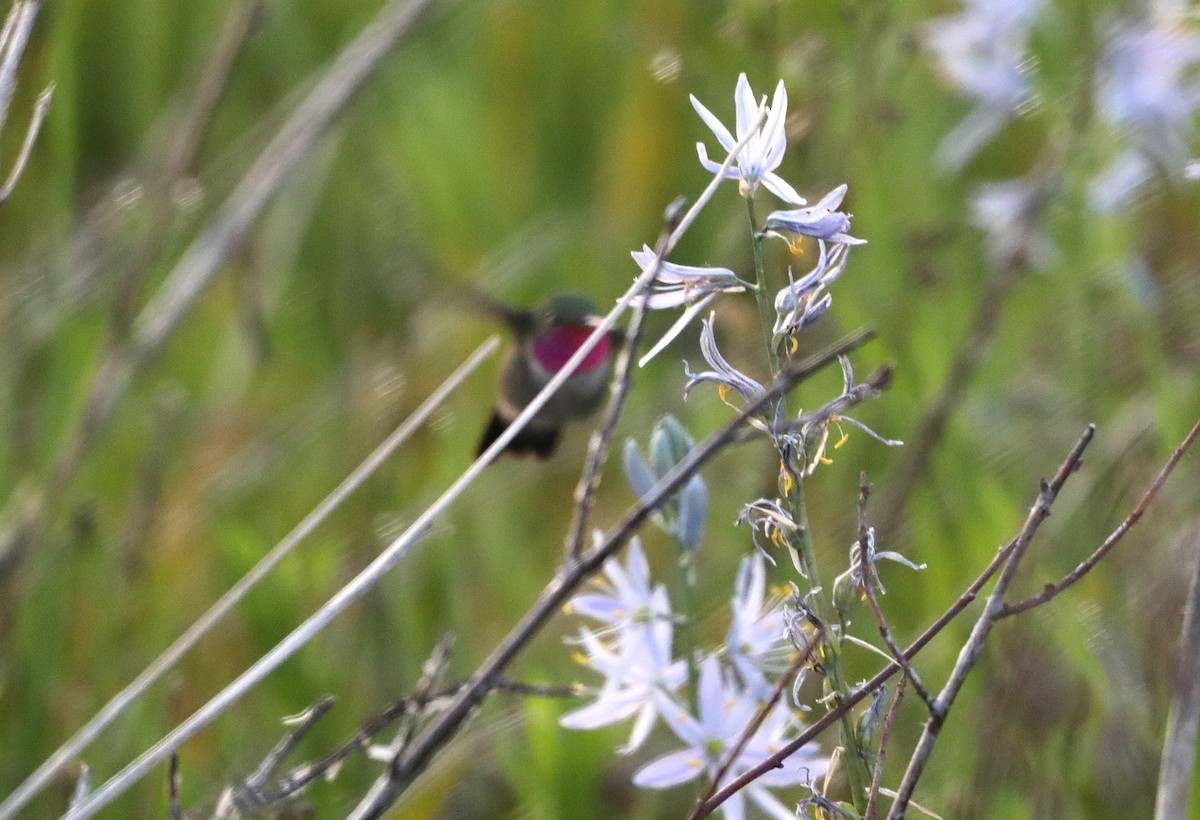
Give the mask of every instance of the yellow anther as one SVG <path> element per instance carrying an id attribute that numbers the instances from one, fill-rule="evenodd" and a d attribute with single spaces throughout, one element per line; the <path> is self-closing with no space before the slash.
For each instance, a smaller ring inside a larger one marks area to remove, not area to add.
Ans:
<path id="1" fill-rule="evenodd" d="M 834 462 L 829 458 L 822 454 L 819 458 L 819 463 L 826 465 L 830 465 Z"/>
<path id="2" fill-rule="evenodd" d="M 581 665 L 589 665 L 590 661 L 589 657 L 585 654 L 580 652 L 574 652 L 571 656 L 573 661 Z"/>
<path id="3" fill-rule="evenodd" d="M 849 433 L 843 432 L 840 439 L 834 444 L 834 449 L 840 449 L 847 441 L 849 437 Z"/>
<path id="4" fill-rule="evenodd" d="M 728 401 L 728 397 L 729 387 L 724 384 L 718 384 L 718 391 L 721 401 L 726 402 Z"/>

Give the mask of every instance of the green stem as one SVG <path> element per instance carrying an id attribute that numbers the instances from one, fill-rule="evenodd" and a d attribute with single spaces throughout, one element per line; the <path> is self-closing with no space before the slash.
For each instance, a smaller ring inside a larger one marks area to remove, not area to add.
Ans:
<path id="1" fill-rule="evenodd" d="M 789 542 L 797 557 L 798 563 L 811 588 L 817 590 L 812 602 L 813 612 L 826 629 L 821 648 L 821 662 L 831 686 L 839 700 L 847 700 L 851 695 L 842 666 L 839 640 L 829 632 L 838 621 L 831 594 L 820 581 L 808 520 L 802 478 L 791 471 L 790 465 L 784 464 L 782 469 L 786 470 L 791 480 L 786 483 L 785 492 L 797 530 L 789 535 Z M 759 228 L 752 198 L 747 198 L 748 213 L 753 240 L 753 251 L 756 274 L 755 292 L 763 335 L 767 344 L 772 376 L 777 377 L 780 371 L 780 359 L 773 339 L 774 307 L 766 281 L 762 234 Z M 848 711 L 841 717 L 843 760 L 853 803 L 860 814 L 866 809 L 866 787 L 871 778 L 854 729 L 852 717 Z"/>
<path id="2" fill-rule="evenodd" d="M 699 668 L 696 657 L 697 640 L 696 636 L 695 585 L 695 575 L 693 559 L 694 553 L 687 550 L 681 545 L 678 563 L 680 581 L 679 588 L 682 601 L 683 618 L 679 624 L 678 635 L 686 663 L 689 685 L 689 706 L 692 714 L 699 718 L 698 692 L 699 680 Z"/>
<path id="3" fill-rule="evenodd" d="M 749 196 L 746 200 L 753 242 L 753 252 L 756 275 L 755 294 L 758 306 L 762 330 L 768 349 L 772 377 L 778 377 L 780 370 L 780 361 L 773 339 L 773 312 L 774 308 L 766 282 L 763 249 L 764 238 L 761 234 L 756 217 L 753 198 Z"/>

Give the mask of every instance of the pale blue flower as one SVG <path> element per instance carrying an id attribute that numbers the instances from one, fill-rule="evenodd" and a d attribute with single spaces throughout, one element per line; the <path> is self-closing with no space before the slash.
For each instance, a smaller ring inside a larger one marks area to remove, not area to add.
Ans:
<path id="1" fill-rule="evenodd" d="M 590 630 L 582 630 L 579 641 L 583 648 L 585 663 L 606 678 L 592 703 L 563 715 L 558 722 L 566 728 L 591 729 L 609 725 L 637 715 L 628 743 L 619 751 L 627 754 L 639 747 L 649 734 L 666 700 L 664 696 L 680 687 L 687 678 L 686 662 L 671 659 L 672 623 L 669 617 L 656 619 L 645 625 L 624 621 L 617 626 L 621 634 L 610 644 Z"/>
<path id="2" fill-rule="evenodd" d="M 723 673 L 716 659 L 711 656 L 702 664 L 697 698 L 699 715 L 695 717 L 673 703 L 663 703 L 662 717 L 685 746 L 646 765 L 634 775 L 634 784 L 645 788 L 668 788 L 691 780 L 703 773 L 714 776 L 724 756 L 736 742 L 758 709 L 758 701 Z M 794 816 L 769 790 L 795 785 L 824 772 L 829 762 L 815 753 L 802 750 L 790 758 L 784 767 L 770 770 L 721 805 L 724 817 L 739 820 L 745 816 L 745 798 L 749 799 L 771 816 L 785 820 L 793 820 Z M 798 723 L 785 706 L 777 703 L 716 786 L 721 786 L 761 762 L 782 747 L 795 735 Z"/>
<path id="3" fill-rule="evenodd" d="M 787 669 L 789 652 L 782 609 L 778 601 L 773 604 L 766 595 L 766 578 L 764 558 L 760 551 L 742 559 L 735 585 L 730 629 L 726 639 L 726 655 L 749 694 L 761 700 L 766 700 L 773 688 L 765 673 L 780 673 Z"/>
<path id="4" fill-rule="evenodd" d="M 1200 36 L 1185 18 L 1169 13 L 1150 23 L 1114 28 L 1108 35 L 1097 78 L 1097 112 L 1129 145 L 1091 184 L 1092 205 L 1102 212 L 1114 212 L 1124 205 L 1158 171 L 1177 178 L 1185 175 L 1190 155 L 1188 144 L 1194 130 L 1196 113 L 1200 105 Z"/>
<path id="5" fill-rule="evenodd" d="M 703 321 L 700 342 L 701 351 L 706 361 L 714 369 L 695 373 L 689 369 L 688 362 L 684 362 L 685 373 L 689 379 L 684 390 L 685 399 L 694 387 L 703 382 L 712 382 L 717 384 L 723 400 L 730 389 L 749 401 L 765 392 L 762 384 L 734 368 L 722 355 L 716 345 L 713 328 L 715 312 Z"/>
<path id="6" fill-rule="evenodd" d="M 956 170 L 966 163 L 1009 119 L 1031 104 L 1035 94 L 1029 76 L 1030 57 L 1028 51 L 1030 32 L 1042 7 L 1042 0 L 967 0 L 963 13 L 933 20 L 926 28 L 925 44 L 939 57 L 940 67 L 947 80 L 977 105 L 947 136 L 937 148 L 936 161 L 944 168 Z"/>
<path id="7" fill-rule="evenodd" d="M 1044 187 L 1026 179 L 981 184 L 971 200 L 974 223 L 984 231 L 989 258 L 995 267 L 1021 266 L 1026 265 L 1038 269 L 1044 269 L 1052 263 L 1057 253 L 1046 232 L 1042 216 L 1047 199 L 1047 193 Z"/>
<path id="8" fill-rule="evenodd" d="M 650 293 L 642 298 L 647 308 L 653 310 L 678 307 L 711 293 L 744 291 L 748 286 L 732 270 L 720 267 L 695 267 L 668 262 L 664 260 L 660 264 L 656 277 L 652 283 Z M 655 252 L 647 245 L 640 251 L 632 251 L 631 256 L 644 273 L 654 264 Z"/>
<path id="9" fill-rule="evenodd" d="M 765 225 L 767 232 L 793 244 L 782 232 L 812 237 L 819 240 L 852 245 L 865 244 L 866 241 L 849 235 L 851 215 L 837 210 L 849 188 L 845 183 L 831 191 L 814 206 L 774 212 L 768 216 Z"/>
<path id="10" fill-rule="evenodd" d="M 818 249 L 819 253 L 818 263 L 813 269 L 798 280 L 794 279 L 789 267 L 789 284 L 776 295 L 774 302 L 776 313 L 772 342 L 776 347 L 786 337 L 797 333 L 823 316 L 831 306 L 832 297 L 823 290 L 838 279 L 846 267 L 850 245 L 838 244 L 828 253 L 825 244 L 821 242 Z"/>
<path id="11" fill-rule="evenodd" d="M 670 609 L 665 586 L 651 587 L 648 565 L 639 539 L 634 536 L 627 550 L 625 566 L 614 557 L 604 563 L 603 571 L 607 581 L 599 583 L 597 592 L 578 595 L 571 599 L 565 608 L 568 613 L 582 615 L 625 632 L 624 627 L 632 625 L 646 625 L 657 619 L 670 618 Z"/>
<path id="12" fill-rule="evenodd" d="M 787 96 L 782 79 L 777 85 L 772 103 L 768 108 L 765 95 L 759 103 L 756 99 L 744 72 L 739 77 L 735 91 L 736 137 L 693 95 L 689 96 L 693 107 L 714 134 L 725 151 L 730 152 L 743 137 L 752 132 L 752 136 L 736 157 L 736 168 L 732 167 L 725 172 L 726 178 L 739 180 L 739 191 L 743 197 L 752 197 L 760 183 L 777 196 L 791 204 L 802 205 L 806 202 L 787 182 L 773 172 L 781 164 L 786 146 L 785 124 L 787 107 Z M 712 173 L 720 172 L 721 163 L 710 160 L 704 143 L 696 143 L 701 164 Z M 767 112 L 766 120 L 760 126 L 760 119 Z"/>

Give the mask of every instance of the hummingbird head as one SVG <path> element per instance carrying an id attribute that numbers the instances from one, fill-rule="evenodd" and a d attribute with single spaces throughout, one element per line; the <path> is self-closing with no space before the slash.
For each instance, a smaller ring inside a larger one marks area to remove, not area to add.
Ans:
<path id="1" fill-rule="evenodd" d="M 550 372 L 557 372 L 586 340 L 600 321 L 595 304 L 585 295 L 573 291 L 553 295 L 537 310 L 539 329 L 533 341 L 533 355 L 541 366 Z M 600 340 L 580 365 L 577 373 L 589 373 L 606 362 L 611 349 L 610 339 L 606 336 Z"/>

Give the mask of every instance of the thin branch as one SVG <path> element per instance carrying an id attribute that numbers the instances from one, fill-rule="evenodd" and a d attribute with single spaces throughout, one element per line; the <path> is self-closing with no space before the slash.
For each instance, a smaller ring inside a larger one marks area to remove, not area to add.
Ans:
<path id="1" fill-rule="evenodd" d="M 40 6 L 38 0 L 14 3 L 0 33 L 0 131 L 2 131 L 16 86 L 16 73 Z M 0 206 L 7 200 L 24 170 L 33 146 L 48 111 L 54 89 L 53 83 L 43 90 L 36 101 L 20 150 L 5 182 L 0 189 Z"/>
<path id="2" fill-rule="evenodd" d="M 3 129 L 16 87 L 16 73 L 40 6 L 39 0 L 29 0 L 25 2 L 18 0 L 11 9 L 0 32 L 0 132 Z"/>
<path id="3" fill-rule="evenodd" d="M 915 671 L 894 640 L 878 601 L 875 589 L 876 568 L 868 558 L 868 547 L 870 539 L 866 513 L 866 507 L 870 489 L 866 473 L 862 472 L 860 476 L 859 521 L 859 553 L 860 573 L 864 589 L 864 595 L 873 614 L 880 633 L 892 656 L 904 671 L 906 678 L 912 682 L 914 688 L 928 708 L 932 711 L 934 707 L 933 699 Z"/>
<path id="4" fill-rule="evenodd" d="M 0 205 L 7 201 L 24 171 L 26 165 L 44 121 L 48 113 L 55 88 L 55 84 L 51 83 L 38 96 L 19 152 L 4 184 L 0 189 Z"/>
<path id="5" fill-rule="evenodd" d="M 499 346 L 499 337 L 493 336 L 482 344 L 369 455 L 291 531 L 135 679 L 112 699 L 73 736 L 57 750 L 0 805 L 0 819 L 13 817 L 19 809 L 44 787 L 62 767 L 72 760 L 123 712 L 169 670 L 335 510 L 371 476 L 433 413 Z"/>
<path id="6" fill-rule="evenodd" d="M 1190 559 L 1185 559 L 1190 565 L 1190 579 L 1178 650 L 1178 664 L 1171 686 L 1173 691 L 1161 760 L 1154 818 L 1158 820 L 1171 820 L 1186 816 L 1197 751 L 1197 738 L 1200 727 L 1200 529 L 1196 529 L 1185 543 L 1184 550 L 1190 550 Z"/>
<path id="7" fill-rule="evenodd" d="M 268 806 L 271 802 L 265 791 L 267 785 L 287 758 L 317 722 L 334 706 L 335 698 L 327 696 L 296 716 L 285 718 L 284 723 L 295 727 L 285 735 L 265 757 L 258 767 L 241 785 L 232 796 L 230 803 L 237 813 L 252 811 Z"/>
<path id="8" fill-rule="evenodd" d="M 982 655 L 984 644 L 991 630 L 1002 616 L 1005 595 L 1031 540 L 1042 522 L 1049 516 L 1051 507 L 1066 481 L 1080 466 L 1083 453 L 1094 436 L 1095 426 L 1089 425 L 1051 482 L 1042 481 L 1041 490 L 1013 544 L 1005 563 L 966 644 L 962 648 L 950 677 L 936 699 L 919 741 L 910 760 L 889 814 L 890 820 L 902 820 L 916 785 L 927 764 L 949 711 L 969 674 Z"/>
<path id="9" fill-rule="evenodd" d="M 84 762 L 80 767 L 78 775 L 69 804 L 69 810 L 81 803 L 87 796 L 90 790 L 91 774 L 90 767 Z"/>
<path id="10" fill-rule="evenodd" d="M 1059 582 L 1046 585 L 1041 593 L 1003 607 L 999 616 L 1004 617 L 1017 614 L 1047 602 L 1078 581 L 1090 571 L 1125 535 L 1136 524 L 1153 501 L 1179 461 L 1200 434 L 1200 420 L 1198 420 L 1184 440 L 1178 445 L 1167 462 L 1135 508 L 1094 552 Z"/>
<path id="11" fill-rule="evenodd" d="M 168 814 L 169 820 L 179 820 L 183 818 L 180 798 L 181 786 L 180 764 L 178 754 L 172 754 L 168 768 Z"/>
<path id="12" fill-rule="evenodd" d="M 567 565 L 547 587 L 534 605 L 489 656 L 448 708 L 431 724 L 405 759 L 401 777 L 390 789 L 380 792 L 359 817 L 379 818 L 459 729 L 482 701 L 490 686 L 489 681 L 502 672 L 521 650 L 559 610 L 579 585 L 602 567 L 605 561 L 619 550 L 649 516 L 681 487 L 712 455 L 732 441 L 740 427 L 805 378 L 864 342 L 872 334 L 862 332 L 796 367 L 786 369 L 770 388 L 745 405 L 733 419 L 694 448 L 594 547 L 575 562 Z"/>
<path id="13" fill-rule="evenodd" d="M 279 780 L 275 790 L 265 795 L 274 804 L 300 792 L 313 782 L 326 776 L 350 756 L 367 748 L 374 741 L 375 736 L 392 724 L 418 714 L 437 708 L 465 686 L 467 682 L 457 682 L 420 698 L 415 693 L 397 701 L 363 723 L 350 739 L 317 761 L 296 766 Z M 579 692 L 571 686 L 544 686 L 501 678 L 494 683 L 493 691 L 536 697 L 561 698 L 576 698 Z"/>
<path id="14" fill-rule="evenodd" d="M 850 696 L 839 703 L 811 725 L 807 730 L 760 763 L 738 776 L 709 799 L 696 816 L 697 820 L 710 814 L 732 795 L 767 772 L 782 766 L 784 761 L 836 722 L 848 711 L 875 692 L 879 686 L 901 671 L 900 663 L 893 661 L 868 681 L 855 689 Z M 917 637 L 903 653 L 905 659 L 910 661 L 935 637 L 974 601 L 982 587 L 1006 564 L 1019 542 L 1019 535 L 999 550 L 988 565 L 949 608 Z M 1083 436 L 1089 438 L 1093 430 L 1090 426 Z"/>
<path id="15" fill-rule="evenodd" d="M 574 494 L 575 508 L 567 544 L 568 560 L 577 560 L 582 554 L 593 496 L 599 484 L 601 469 L 604 463 L 632 381 L 632 364 L 640 341 L 646 307 L 646 300 L 638 300 L 634 306 L 634 311 L 625 334 L 624 346 L 616 364 L 610 400 L 602 423 L 590 439 L 585 467 Z M 667 251 L 667 244 L 682 215 L 682 198 L 674 201 L 667 209 L 663 226 L 655 247 L 655 259 L 650 267 L 653 273 L 647 280 L 647 286 L 657 274 Z"/>
<path id="16" fill-rule="evenodd" d="M 893 702 L 886 716 L 880 739 L 880 744 L 876 756 L 873 776 L 863 820 L 874 820 L 875 809 L 882 781 L 882 776 L 885 768 L 886 754 L 891 735 L 891 731 L 905 691 L 905 687 L 909 678 L 901 676 Z"/>

